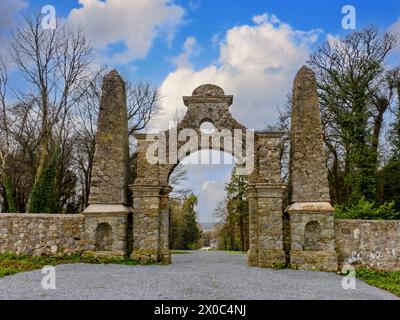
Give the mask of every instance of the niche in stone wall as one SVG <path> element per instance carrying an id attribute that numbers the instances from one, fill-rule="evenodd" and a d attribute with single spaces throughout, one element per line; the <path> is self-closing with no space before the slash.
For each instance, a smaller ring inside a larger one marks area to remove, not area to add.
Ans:
<path id="1" fill-rule="evenodd" d="M 112 230 L 111 226 L 107 223 L 99 223 L 97 227 L 95 233 L 95 249 L 99 251 L 108 251 L 112 250 L 112 241 L 113 243 L 112 236 Z"/>
<path id="2" fill-rule="evenodd" d="M 313 251 L 320 250 L 320 237 L 321 229 L 320 224 L 316 221 L 312 221 L 308 223 L 307 223 L 305 227 L 305 237 L 304 250 L 309 251 Z"/>

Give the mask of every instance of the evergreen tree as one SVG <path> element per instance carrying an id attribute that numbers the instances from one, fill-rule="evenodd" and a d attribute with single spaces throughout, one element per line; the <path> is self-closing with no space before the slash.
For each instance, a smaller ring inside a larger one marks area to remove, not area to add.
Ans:
<path id="1" fill-rule="evenodd" d="M 195 249 L 197 242 L 201 237 L 201 231 L 198 226 L 197 221 L 196 205 L 198 204 L 198 198 L 194 194 L 190 194 L 184 202 L 183 207 L 185 224 L 185 228 L 183 231 L 182 237 L 183 241 L 184 249 Z"/>
<path id="2" fill-rule="evenodd" d="M 227 203 L 228 219 L 236 225 L 239 230 L 240 244 L 240 250 L 244 251 L 248 250 L 248 218 L 249 220 L 248 202 L 245 193 L 245 189 L 246 181 L 244 176 L 240 176 L 235 174 L 235 168 L 234 168 L 231 175 L 231 180 L 226 186 L 225 190 L 226 190 L 228 202 Z"/>
<path id="3" fill-rule="evenodd" d="M 8 176 L 6 175 L 4 175 L 3 181 L 3 185 L 4 191 L 3 191 L 5 203 L 6 212 L 11 213 L 15 213 L 18 211 L 15 202 L 13 192 L 10 180 Z"/>
<path id="4" fill-rule="evenodd" d="M 394 77 L 392 83 L 393 88 L 397 91 L 397 99 L 398 97 L 397 108 L 395 114 L 395 119 L 391 126 L 389 134 L 389 140 L 391 147 L 391 155 L 387 163 L 380 172 L 380 184 L 382 196 L 381 197 L 381 203 L 395 201 L 395 210 L 400 211 L 400 67 L 396 70 L 393 70 Z"/>
<path id="5" fill-rule="evenodd" d="M 28 208 L 28 212 L 33 213 L 57 213 L 61 212 L 61 210 L 57 195 L 56 184 L 56 179 L 58 159 L 58 153 L 56 152 L 52 159 L 50 164 L 43 172 L 38 181 L 33 188 L 31 197 Z"/>
<path id="6" fill-rule="evenodd" d="M 334 182 L 344 181 L 344 186 L 337 184 L 332 195 L 341 195 L 335 202 L 357 203 L 362 198 L 373 201 L 377 200 L 377 174 L 379 161 L 378 146 L 384 115 L 389 106 L 387 97 L 381 87 L 386 74 L 385 60 L 397 42 L 395 36 L 389 32 L 380 33 L 378 29 L 373 27 L 369 27 L 362 30 L 351 33 L 343 39 L 326 42 L 312 54 L 308 62 L 315 72 L 317 76 L 320 98 L 325 142 L 330 152 L 331 166 L 330 171 L 334 173 Z"/>
<path id="7" fill-rule="evenodd" d="M 194 249 L 197 247 L 197 243 L 200 239 L 202 233 L 197 223 L 197 218 L 196 207 L 198 200 L 196 196 L 191 194 L 182 200 L 174 199 L 170 205 L 170 231 L 169 236 L 170 248 L 179 250 Z"/>

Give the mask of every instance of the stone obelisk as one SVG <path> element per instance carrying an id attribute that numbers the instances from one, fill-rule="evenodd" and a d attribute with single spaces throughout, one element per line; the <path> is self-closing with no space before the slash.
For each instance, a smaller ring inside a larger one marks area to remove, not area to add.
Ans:
<path id="1" fill-rule="evenodd" d="M 330 271 L 337 270 L 337 262 L 334 241 L 334 210 L 330 203 L 330 199 L 324 148 L 316 78 L 314 72 L 304 65 L 296 75 L 293 86 L 292 109 L 291 145 L 290 166 L 289 191 L 290 204 L 287 210 L 289 214 L 291 243 L 290 261 L 291 267 L 303 269 L 316 269 Z"/>
<path id="2" fill-rule="evenodd" d="M 127 182 L 129 159 L 129 150 L 128 127 L 125 84 L 117 71 L 113 70 L 104 77 L 96 137 L 95 153 L 93 162 L 89 201 L 89 205 L 84 212 L 86 219 L 86 232 L 93 243 L 93 250 L 104 251 L 110 250 L 122 254 L 126 254 L 129 213 L 133 210 L 128 206 L 127 197 Z M 111 234 L 99 229 L 103 227 L 111 230 Z M 109 243 L 107 249 L 103 248 L 102 243 Z M 104 227 L 107 223 L 109 226 Z"/>

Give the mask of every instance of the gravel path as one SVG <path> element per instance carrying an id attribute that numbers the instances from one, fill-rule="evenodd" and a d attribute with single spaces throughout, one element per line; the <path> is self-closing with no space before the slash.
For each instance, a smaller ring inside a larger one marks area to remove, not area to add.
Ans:
<path id="1" fill-rule="evenodd" d="M 246 265 L 245 255 L 219 252 L 193 252 L 189 254 L 181 254 L 173 255 L 173 264 L 169 266 L 136 266 L 114 265 L 88 265 L 84 264 L 62 265 L 56 267 L 56 290 L 44 291 L 41 286 L 42 276 L 41 270 L 19 274 L 0 279 L 0 299 L 182 299 L 287 299 L 396 299 L 397 297 L 359 281 L 356 284 L 356 290 L 344 290 L 341 286 L 341 277 L 335 274 L 309 271 L 277 270 L 251 268 Z"/>

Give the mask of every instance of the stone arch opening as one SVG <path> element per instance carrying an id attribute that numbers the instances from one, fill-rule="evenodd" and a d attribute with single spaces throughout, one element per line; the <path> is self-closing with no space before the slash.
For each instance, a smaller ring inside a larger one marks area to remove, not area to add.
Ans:
<path id="1" fill-rule="evenodd" d="M 192 198 L 191 197 L 191 192 L 197 197 L 196 210 L 197 223 L 206 223 L 201 225 L 201 229 L 204 225 L 211 227 L 210 223 L 214 223 L 221 220 L 215 218 L 214 213 L 215 209 L 220 201 L 224 200 L 225 194 L 225 184 L 229 182 L 231 173 L 237 160 L 233 155 L 221 151 L 207 149 L 195 152 L 186 157 L 170 172 L 169 183 L 172 189 L 169 195 L 169 250 L 183 250 L 192 249 L 192 247 L 184 246 L 190 241 L 195 241 L 196 230 L 189 226 L 190 232 L 185 234 L 186 242 L 179 238 L 186 222 L 182 219 L 184 215 L 191 212 L 184 212 Z M 206 244 L 201 241 L 193 243 L 202 247 L 211 247 L 217 250 L 218 239 L 215 233 L 210 228 L 203 229 L 203 239 L 206 239 Z M 175 182 L 183 170 L 186 172 L 186 179 L 177 185 Z M 243 225 L 246 241 L 248 238 L 248 220 L 246 218 Z M 241 248 L 239 242 L 237 244 L 237 251 Z M 219 161 L 212 163 L 213 159 Z M 244 248 L 248 249 L 248 244 Z"/>
<path id="2" fill-rule="evenodd" d="M 113 236 L 112 227 L 107 223 L 99 223 L 95 231 L 95 247 L 96 251 L 110 251 L 112 250 L 113 240 Z"/>
<path id="3" fill-rule="evenodd" d="M 218 204 L 225 196 L 225 184 L 229 182 L 232 171 L 236 164 L 237 160 L 232 154 L 216 150 L 207 149 L 195 152 L 186 157 L 170 172 L 169 181 L 172 190 L 169 196 L 170 203 L 169 218 L 169 250 L 182 249 L 189 249 L 182 247 L 182 241 L 175 240 L 179 233 L 182 222 L 184 202 L 189 199 L 190 193 L 186 191 L 188 187 L 198 200 L 196 207 L 197 219 L 198 223 L 214 223 L 218 220 L 214 215 L 214 211 Z M 212 247 L 216 249 L 217 239 L 216 235 L 209 228 L 202 231 L 208 234 L 212 237 L 207 241 L 212 240 L 213 246 L 209 244 L 200 246 Z M 186 179 L 178 185 L 174 182 L 184 170 Z M 243 227 L 245 229 L 246 240 L 248 233 L 248 220 L 245 219 Z M 236 250 L 240 250 L 239 244 Z"/>
<path id="4" fill-rule="evenodd" d="M 320 250 L 321 232 L 321 228 L 320 224 L 316 221 L 310 221 L 305 225 L 305 229 L 304 231 L 305 235 L 304 250 L 309 251 L 316 251 Z"/>

